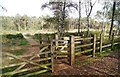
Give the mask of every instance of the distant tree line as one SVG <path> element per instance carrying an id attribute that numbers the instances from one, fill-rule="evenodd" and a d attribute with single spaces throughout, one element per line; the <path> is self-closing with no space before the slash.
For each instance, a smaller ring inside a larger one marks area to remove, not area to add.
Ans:
<path id="1" fill-rule="evenodd" d="M 56 19 L 54 17 L 46 16 L 37 17 L 33 16 L 35 17 L 30 17 L 26 15 L 20 16 L 22 15 L 17 14 L 17 15 L 13 17 L 11 16 L 12 17 L 8 16 L 0 16 L 2 19 L 2 30 L 8 31 L 12 30 L 10 31 L 21 31 L 36 30 L 46 30 L 57 31 L 58 27 L 57 22 L 56 24 Z M 64 26 L 65 31 L 76 29 L 78 29 L 78 23 L 79 25 L 78 20 L 78 18 L 66 18 L 66 20 L 64 22 L 65 25 Z M 99 22 L 94 19 L 90 18 L 90 23 L 91 21 L 90 26 L 90 28 L 93 29 L 101 29 L 102 25 L 102 22 Z M 88 28 L 86 26 L 86 17 L 82 17 L 84 18 L 81 18 L 81 30 L 84 29 Z M 108 23 L 108 28 L 110 25 L 110 23 Z"/>

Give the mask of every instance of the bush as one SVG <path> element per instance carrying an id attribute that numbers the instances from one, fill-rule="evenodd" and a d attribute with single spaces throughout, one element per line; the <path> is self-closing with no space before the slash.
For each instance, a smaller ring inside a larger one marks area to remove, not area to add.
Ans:
<path id="1" fill-rule="evenodd" d="M 22 34 L 20 32 L 19 34 L 13 35 L 14 34 L 3 35 L 3 37 L 5 37 L 9 39 L 18 39 L 16 38 L 21 39 L 23 39 L 24 38 Z"/>

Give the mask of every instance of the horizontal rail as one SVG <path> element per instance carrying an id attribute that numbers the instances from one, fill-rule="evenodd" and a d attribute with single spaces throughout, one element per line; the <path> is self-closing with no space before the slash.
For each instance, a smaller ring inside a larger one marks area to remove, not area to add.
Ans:
<path id="1" fill-rule="evenodd" d="M 75 47 L 76 49 L 79 48 L 89 46 L 93 45 L 93 43 L 89 43 L 91 44 L 80 45 Z"/>
<path id="2" fill-rule="evenodd" d="M 86 53 L 92 51 L 94 49 L 87 49 L 89 50 L 79 51 L 81 52 L 76 52 L 75 55 L 78 55 L 82 53 Z"/>
<path id="3" fill-rule="evenodd" d="M 69 57 L 66 55 L 57 55 L 57 57 Z"/>
<path id="4" fill-rule="evenodd" d="M 75 39 L 82 38 L 80 36 L 76 36 L 74 37 Z"/>
<path id="5" fill-rule="evenodd" d="M 32 68 L 27 68 L 16 71 L 13 71 L 2 74 L 4 75 L 11 75 L 23 72 L 32 70 L 37 68 L 41 68 L 38 66 L 36 66 Z M 48 68 L 47 66 L 51 65 L 51 63 L 47 64 L 40 64 L 40 65 L 45 67 Z M 50 68 L 49 67 L 49 69 L 50 69 Z"/>
<path id="6" fill-rule="evenodd" d="M 26 75 L 22 75 L 21 77 L 27 77 L 31 76 L 36 75 L 47 72 L 49 70 L 40 70 L 42 71 L 33 72 L 35 73 L 30 73 Z"/>
<path id="7" fill-rule="evenodd" d="M 89 37 L 87 38 L 83 38 L 75 39 L 75 41 L 82 40 L 89 40 L 93 39 L 93 37 Z"/>
<path id="8" fill-rule="evenodd" d="M 111 46 L 111 44 L 106 45 L 102 46 L 102 48 L 105 48 Z"/>
<path id="9" fill-rule="evenodd" d="M 79 42 L 73 42 L 76 44 L 81 44 L 81 41 L 77 41 Z"/>
<path id="10" fill-rule="evenodd" d="M 120 42 L 116 42 L 118 43 L 114 43 L 114 45 L 120 44 Z"/>

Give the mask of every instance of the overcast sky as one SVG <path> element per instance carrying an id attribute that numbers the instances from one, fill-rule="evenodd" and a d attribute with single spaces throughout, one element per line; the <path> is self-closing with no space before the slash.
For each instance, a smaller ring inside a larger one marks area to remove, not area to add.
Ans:
<path id="1" fill-rule="evenodd" d="M 50 9 L 46 9 L 42 10 L 41 7 L 41 5 L 49 1 L 50 0 L 0 0 L 0 4 L 6 8 L 7 10 L 7 12 L 3 12 L 0 7 L 0 15 L 10 16 L 14 16 L 18 13 L 21 15 L 27 14 L 29 16 L 37 16 L 38 17 L 42 15 L 50 15 L 54 14 L 50 11 L 48 10 Z M 95 15 L 96 11 L 101 9 L 101 4 L 98 2 L 97 2 L 94 7 L 92 12 L 92 16 Z M 77 11 L 74 10 L 73 13 L 70 13 L 70 17 L 78 17 L 78 15 Z M 82 8 L 82 16 L 84 17 L 85 16 L 85 12 Z M 78 3 L 79 0 L 71 0 L 74 2 Z M 96 0 L 92 0 L 93 2 Z"/>

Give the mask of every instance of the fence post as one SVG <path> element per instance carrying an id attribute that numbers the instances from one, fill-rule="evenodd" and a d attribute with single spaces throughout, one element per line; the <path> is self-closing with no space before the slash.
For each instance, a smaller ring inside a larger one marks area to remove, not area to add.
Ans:
<path id="1" fill-rule="evenodd" d="M 54 71 L 54 59 L 53 46 L 53 41 L 51 40 L 50 50 L 51 52 L 51 65 L 52 69 L 51 69 L 53 73 Z"/>
<path id="2" fill-rule="evenodd" d="M 100 34 L 100 55 L 102 52 L 102 37 L 103 39 L 102 35 L 104 34 Z"/>
<path id="3" fill-rule="evenodd" d="M 75 54 L 73 53 L 75 53 L 74 49 L 75 50 L 74 40 L 74 36 L 72 34 L 70 37 L 70 65 L 73 65 L 75 61 Z"/>
<path id="4" fill-rule="evenodd" d="M 111 45 L 112 50 L 114 46 L 114 33 L 112 33 L 112 36 Z"/>
<path id="5" fill-rule="evenodd" d="M 59 35 L 55 34 L 55 47 L 57 50 L 58 46 L 58 36 Z"/>
<path id="6" fill-rule="evenodd" d="M 96 47 L 96 34 L 94 34 L 93 39 L 93 57 L 95 57 L 95 53 Z"/>

